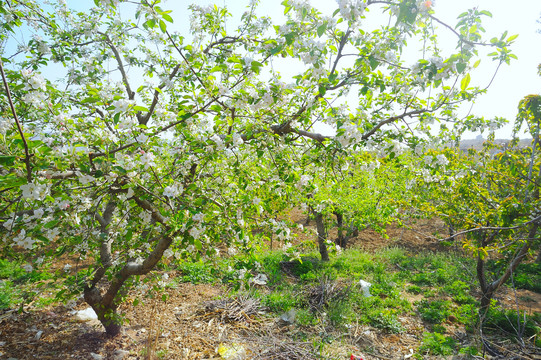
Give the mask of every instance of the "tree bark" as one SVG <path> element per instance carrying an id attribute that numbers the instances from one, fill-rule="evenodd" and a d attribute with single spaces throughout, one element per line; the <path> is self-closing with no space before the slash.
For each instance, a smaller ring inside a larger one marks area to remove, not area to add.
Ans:
<path id="1" fill-rule="evenodd" d="M 335 243 L 341 247 L 341 248 L 345 248 L 346 246 L 346 238 L 343 233 L 343 215 L 341 212 L 335 211 L 334 213 L 336 217 L 337 221 L 337 225 L 338 235 L 337 239 Z"/>
<path id="2" fill-rule="evenodd" d="M 497 279 L 487 284 L 484 263 L 480 256 L 478 258 L 477 269 L 477 273 L 481 289 L 481 306 L 480 311 L 484 312 L 489 308 L 491 300 L 495 293 L 511 276 L 519 265 L 527 255 L 529 250 L 530 249 L 535 238 L 539 227 L 539 223 L 534 223 L 531 227 L 528 236 L 528 240 L 524 243 L 508 266 L 503 274 Z"/>
<path id="3" fill-rule="evenodd" d="M 323 216 L 320 212 L 315 212 L 315 220 L 316 222 L 317 234 L 319 250 L 321 257 L 322 261 L 330 261 L 326 245 L 327 234 L 326 231 Z"/>
<path id="4" fill-rule="evenodd" d="M 100 224 L 100 229 L 102 237 L 102 243 L 100 251 L 100 265 L 97 269 L 93 277 L 87 284 L 84 289 L 84 300 L 94 309 L 108 336 L 116 336 L 121 332 L 122 328 L 121 318 L 117 310 L 118 307 L 117 296 L 122 290 L 124 284 L 129 277 L 135 275 L 142 275 L 146 274 L 152 270 L 162 257 L 164 252 L 171 244 L 178 232 L 162 236 L 157 236 L 149 241 L 156 244 L 154 250 L 140 263 L 132 262 L 128 262 L 119 270 L 114 273 L 112 281 L 100 285 L 107 271 L 112 266 L 111 243 L 109 236 L 108 226 L 111 222 L 113 214 L 116 205 L 113 201 L 108 203 L 102 215 L 96 214 L 96 218 Z M 162 224 L 166 224 L 165 220 L 161 214 L 147 201 L 134 196 L 133 199 L 139 206 L 151 212 L 153 220 Z M 170 230 L 166 226 L 166 233 Z"/>

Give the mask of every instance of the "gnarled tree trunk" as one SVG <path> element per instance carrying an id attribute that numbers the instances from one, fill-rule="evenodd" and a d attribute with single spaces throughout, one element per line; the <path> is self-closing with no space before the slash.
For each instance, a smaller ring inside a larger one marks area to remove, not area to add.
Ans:
<path id="1" fill-rule="evenodd" d="M 112 239 L 109 235 L 109 231 L 108 227 L 112 221 L 113 213 L 116 207 L 116 203 L 112 201 L 107 204 L 102 215 L 96 213 L 96 218 L 100 224 L 100 228 L 102 241 L 100 251 L 100 265 L 96 270 L 92 279 L 88 281 L 84 289 L 84 300 L 94 309 L 108 336 L 116 336 L 121 332 L 122 326 L 121 318 L 117 311 L 118 307 L 117 296 L 122 290 L 124 284 L 131 276 L 148 274 L 162 258 L 164 252 L 171 244 L 177 233 L 173 233 L 163 236 L 157 236 L 149 241 L 156 244 L 154 250 L 144 259 L 142 263 L 128 262 L 119 270 L 114 273 L 112 281 L 105 281 L 106 271 L 112 267 Z M 142 208 L 148 211 L 152 214 L 152 220 L 165 225 L 165 220 L 161 214 L 153 208 L 149 202 L 134 196 L 131 198 Z"/>

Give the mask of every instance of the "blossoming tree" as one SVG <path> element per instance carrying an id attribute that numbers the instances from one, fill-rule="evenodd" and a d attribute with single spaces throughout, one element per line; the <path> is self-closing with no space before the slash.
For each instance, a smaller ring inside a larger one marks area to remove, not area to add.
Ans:
<path id="1" fill-rule="evenodd" d="M 302 191 L 304 167 L 298 155 L 308 150 L 318 154 L 317 166 L 324 167 L 340 152 L 373 149 L 392 154 L 397 142 L 413 147 L 419 143 L 421 134 L 429 134 L 433 121 L 455 120 L 459 103 L 472 100 L 485 89 L 470 86 L 470 72 L 475 66 L 478 46 L 492 46 L 497 66 L 513 57 L 507 47 L 514 37 L 503 36 L 485 42 L 480 18 L 491 13 L 474 9 L 461 14 L 456 27 L 446 25 L 436 17 L 430 1 L 403 0 L 399 1 L 341 0 L 335 13 L 324 14 L 304 0 L 283 1 L 287 22 L 274 26 L 272 19 L 257 15 L 257 1 L 252 1 L 234 29 L 225 26 L 230 15 L 225 7 L 192 5 L 190 33 L 175 32 L 174 14 L 163 8 L 160 0 L 123 1 L 103 0 L 83 11 L 71 10 L 64 1 L 8 0 L 0 3 L 3 89 L 0 95 L 0 212 L 4 253 L 21 252 L 35 268 L 65 253 L 88 259 L 89 267 L 70 270 L 65 280 L 69 291 L 84 294 L 85 301 L 94 308 L 107 333 L 115 336 L 122 327 L 118 306 L 137 276 L 149 273 L 163 257 L 192 258 L 216 256 L 221 248 L 232 252 L 249 247 L 255 235 L 251 230 L 255 222 L 271 221 L 273 208 L 260 200 L 287 199 Z M 443 31 L 457 37 L 454 50 L 440 48 L 435 34 Z M 335 127 L 336 137 L 315 132 L 313 127 L 320 122 Z M 484 121 L 470 116 L 453 129 L 484 125 Z M 290 78 L 282 76 L 278 69 L 296 64 L 298 71 Z M 287 239 L 288 229 L 275 220 L 271 229 Z M 374 13 L 376 26 L 364 26 L 365 20 Z M 447 126 L 444 135 L 455 136 Z"/>

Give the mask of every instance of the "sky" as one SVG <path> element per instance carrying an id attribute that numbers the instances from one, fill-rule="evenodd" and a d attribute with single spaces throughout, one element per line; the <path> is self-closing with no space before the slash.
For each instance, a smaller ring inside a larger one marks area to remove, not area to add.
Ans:
<path id="1" fill-rule="evenodd" d="M 503 64 L 488 90 L 487 94 L 481 96 L 471 110 L 473 114 L 487 118 L 503 117 L 509 120 L 510 124 L 495 132 L 497 138 L 511 138 L 512 121 L 516 118 L 518 102 L 526 95 L 541 93 L 541 77 L 537 75 L 537 65 L 541 63 L 541 25 L 538 21 L 541 17 L 541 0 L 524 0 L 513 2 L 506 0 L 432 0 L 436 17 L 448 24 L 454 25 L 459 14 L 470 8 L 477 7 L 481 10 L 489 10 L 494 17 L 483 19 L 483 25 L 490 36 L 500 36 L 506 29 L 509 35 L 520 34 L 511 48 L 518 59 L 511 62 L 510 66 Z M 173 10 L 174 27 L 186 35 L 189 28 L 189 18 L 188 5 L 194 3 L 202 6 L 215 3 L 220 6 L 226 6 L 233 15 L 230 31 L 234 31 L 236 19 L 246 10 L 249 0 L 171 0 L 164 2 L 162 8 Z M 490 83 L 496 64 L 481 56 L 482 60 L 480 67 L 472 72 L 471 84 L 484 87 Z M 281 0 L 261 0 L 257 14 L 271 17 L 274 23 L 281 23 L 284 18 Z M 334 0 L 311 0 L 310 3 L 324 13 L 330 15 L 339 6 Z M 456 37 L 450 34 L 439 38 L 439 44 L 444 47 L 446 43 L 452 49 L 456 44 Z M 69 7 L 92 6 L 92 0 L 67 0 Z M 480 134 L 468 133 L 464 138 L 473 138 Z M 465 116 L 470 110 L 470 105 L 462 109 Z M 373 11 L 367 19 L 376 15 L 377 11 Z M 482 135 L 487 136 L 486 132 Z"/>

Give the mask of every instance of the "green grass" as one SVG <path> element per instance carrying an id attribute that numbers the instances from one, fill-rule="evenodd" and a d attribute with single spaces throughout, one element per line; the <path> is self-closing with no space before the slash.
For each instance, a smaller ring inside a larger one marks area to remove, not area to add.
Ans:
<path id="1" fill-rule="evenodd" d="M 437 332 L 432 333 L 423 333 L 423 339 L 422 344 L 419 349 L 419 352 L 425 355 L 441 355 L 446 356 L 451 355 L 455 352 L 456 342 L 452 337 L 443 335 Z"/>
<path id="2" fill-rule="evenodd" d="M 435 300 L 431 301 L 427 300 L 422 300 L 418 303 L 417 308 L 423 320 L 433 324 L 440 324 L 448 318 L 452 314 L 451 307 L 451 302 L 447 300 Z"/>
<path id="3" fill-rule="evenodd" d="M 403 316 L 417 317 L 423 321 L 422 330 L 426 331 L 417 355 L 446 356 L 454 354 L 456 342 L 447 330 L 450 325 L 464 325 L 467 331 L 472 331 L 478 327 L 478 301 L 474 296 L 477 284 L 474 261 L 452 253 L 411 253 L 398 248 L 390 248 L 374 253 L 370 253 L 354 249 L 332 256 L 329 262 L 321 262 L 317 253 L 302 254 L 300 260 L 291 261 L 284 252 L 277 251 L 214 259 L 210 262 L 183 262 L 167 265 L 170 271 L 177 270 L 179 275 L 171 286 L 183 282 L 216 284 L 221 283 L 230 287 L 228 297 L 244 291 L 256 297 L 267 310 L 265 316 L 276 318 L 293 309 L 296 313 L 294 329 L 299 339 L 319 344 L 324 348 L 329 342 L 343 341 L 331 335 L 333 331 L 344 334 L 354 327 L 367 326 L 380 333 L 397 334 L 420 330 L 410 328 L 412 323 L 402 321 Z M 29 298 L 29 286 L 42 280 L 48 276 L 36 271 L 26 272 L 19 263 L 0 259 L 0 309 L 11 308 Z M 487 331 L 512 337 L 516 330 L 516 313 L 492 309 L 487 316 L 486 323 Z M 536 336 L 541 342 L 541 314 L 534 317 L 529 316 L 524 324 L 524 336 Z M 265 286 L 254 286 L 248 279 L 263 272 L 269 279 Z M 514 280 L 517 285 L 533 287 L 537 285 L 517 273 Z M 361 279 L 371 283 L 370 297 L 365 297 L 358 284 Z M 35 298 L 35 305 L 41 307 L 51 305 L 53 298 L 41 296 Z M 314 292 L 320 291 L 325 299 L 316 307 L 309 301 Z M 522 269 L 529 275 L 537 276 L 538 267 L 529 264 Z M 476 354 L 478 350 L 474 345 L 461 350 L 463 354 Z M 245 278 L 238 278 L 241 271 L 246 271 Z M 287 264 L 288 273 L 283 271 L 282 264 Z M 411 295 L 420 300 L 412 304 Z M 330 287 L 336 293 L 328 293 Z M 325 328 L 324 337 L 320 331 Z"/>
<path id="4" fill-rule="evenodd" d="M 178 265 L 177 269 L 183 274 L 179 277 L 181 282 L 190 282 L 195 284 L 212 283 L 216 281 L 215 272 L 212 267 L 202 262 L 191 263 L 189 262 L 183 262 Z"/>
<path id="5" fill-rule="evenodd" d="M 17 307 L 24 303 L 30 302 L 43 284 L 43 280 L 51 279 L 53 275 L 46 271 L 39 271 L 33 270 L 29 272 L 25 270 L 20 262 L 14 260 L 10 261 L 5 259 L 0 259 L 0 309 L 7 309 Z M 45 297 L 40 303 L 46 302 Z M 54 301 L 49 299 L 52 304 Z"/>

